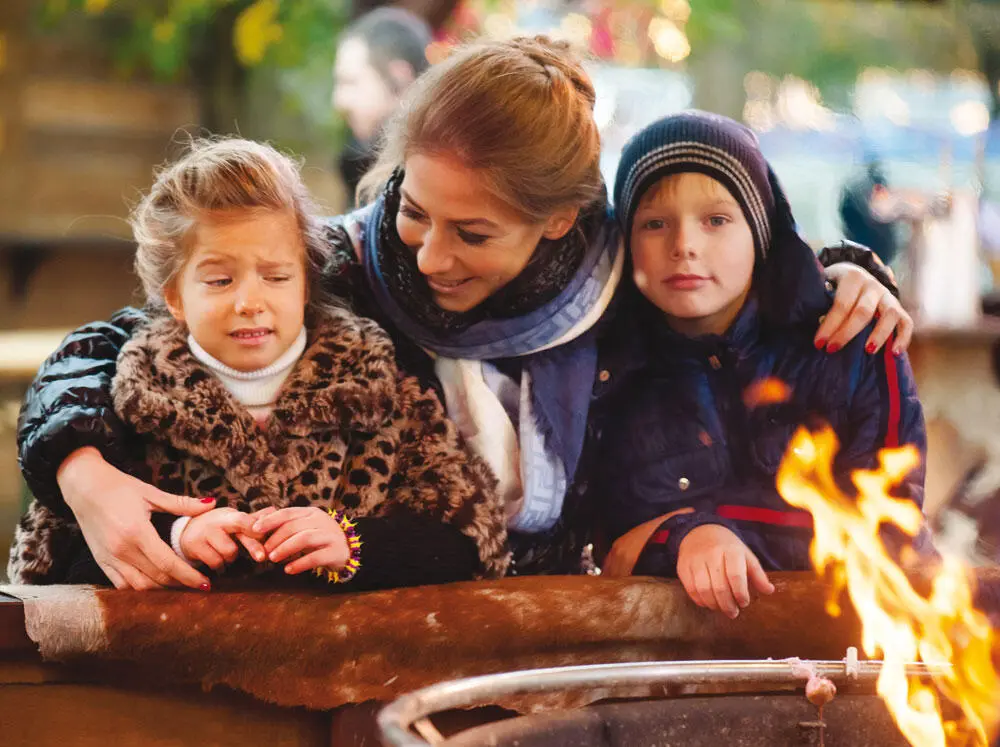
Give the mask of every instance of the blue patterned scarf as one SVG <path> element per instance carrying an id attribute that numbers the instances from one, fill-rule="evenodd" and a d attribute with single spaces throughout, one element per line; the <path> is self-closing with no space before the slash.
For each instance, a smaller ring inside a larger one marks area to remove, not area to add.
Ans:
<path id="1" fill-rule="evenodd" d="M 443 325 L 425 323 L 408 313 L 389 280 L 401 251 L 410 252 L 398 238 L 394 228 L 395 206 L 383 195 L 376 202 L 364 228 L 362 258 L 367 278 L 380 306 L 402 332 L 437 358 L 440 373 L 442 360 L 460 363 L 481 362 L 477 368 L 484 380 L 495 379 L 497 372 L 489 361 L 520 357 L 522 374 L 516 413 L 508 403 L 506 412 L 517 431 L 521 496 L 520 510 L 508 520 L 510 528 L 524 532 L 540 532 L 552 528 L 560 516 L 568 482 L 573 478 L 583 447 L 590 398 L 597 365 L 597 350 L 593 327 L 606 308 L 621 277 L 624 257 L 618 228 L 606 208 L 572 230 L 583 231 L 583 249 L 576 268 L 554 293 L 544 293 L 540 303 L 515 315 L 480 314 L 469 323 Z M 483 387 L 468 395 L 474 399 L 482 395 Z M 463 421 L 448 408 L 462 431 Z M 477 444 L 463 432 L 475 450 Z M 496 402 L 486 404 L 496 412 Z"/>

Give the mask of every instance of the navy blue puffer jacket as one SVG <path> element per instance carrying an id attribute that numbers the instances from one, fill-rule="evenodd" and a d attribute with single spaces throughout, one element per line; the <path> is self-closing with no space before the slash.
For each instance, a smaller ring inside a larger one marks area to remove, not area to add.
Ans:
<path id="1" fill-rule="evenodd" d="M 737 534 L 759 559 L 766 570 L 808 570 L 808 549 L 812 534 L 811 516 L 786 504 L 775 488 L 776 473 L 796 428 L 830 423 L 841 443 L 834 471 L 847 488 L 852 470 L 876 466 L 879 448 L 909 443 L 925 454 L 924 422 L 908 360 L 886 349 L 871 355 L 864 350 L 868 334 L 863 333 L 835 355 L 816 350 L 812 342 L 818 320 L 832 302 L 813 252 L 795 233 L 788 204 L 772 175 L 778 215 L 768 259 L 758 267 L 754 282 L 755 293 L 725 335 L 690 339 L 670 331 L 660 312 L 642 298 L 643 311 L 628 318 L 629 329 L 620 330 L 618 356 L 629 363 L 593 416 L 601 432 L 599 458 L 591 464 L 590 492 L 601 505 L 602 523 L 612 541 L 635 526 L 688 506 L 695 512 L 666 520 L 652 536 L 633 571 L 638 574 L 675 575 L 678 549 L 685 536 L 700 524 L 722 524 Z M 751 385 L 768 378 L 778 379 L 791 389 L 788 400 L 752 407 L 745 400 Z M 920 466 L 900 488 L 903 494 L 922 505 L 924 473 Z M 917 549 L 925 548 L 928 539 L 921 535 Z"/>

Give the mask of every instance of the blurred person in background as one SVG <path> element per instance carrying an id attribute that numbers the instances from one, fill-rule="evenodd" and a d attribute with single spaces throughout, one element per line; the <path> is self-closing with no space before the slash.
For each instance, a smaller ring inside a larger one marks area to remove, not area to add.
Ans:
<path id="1" fill-rule="evenodd" d="M 885 264 L 889 264 L 896 256 L 899 246 L 898 239 L 895 233 L 894 224 L 898 217 L 893 210 L 885 210 L 886 203 L 890 198 L 888 183 L 881 165 L 877 160 L 871 160 L 866 165 L 863 174 L 849 182 L 842 191 L 840 206 L 840 214 L 845 237 L 849 240 L 871 248 Z"/>
<path id="2" fill-rule="evenodd" d="M 404 9 L 385 7 L 365 14 L 348 27 L 340 37 L 333 74 L 332 105 L 345 119 L 352 133 L 339 156 L 338 170 L 353 200 L 359 180 L 375 161 L 375 147 L 383 124 L 397 107 L 405 90 L 429 65 L 425 50 L 432 40 L 432 29 L 423 19 Z"/>
<path id="3" fill-rule="evenodd" d="M 862 174 L 847 183 L 841 192 L 840 214 L 845 237 L 850 241 L 869 247 L 887 266 L 893 262 L 902 248 L 913 243 L 915 226 L 926 217 L 944 217 L 949 211 L 949 200 L 946 195 L 894 189 L 890 187 L 882 163 L 876 158 L 869 158 Z M 900 224 L 908 228 L 900 234 Z"/>

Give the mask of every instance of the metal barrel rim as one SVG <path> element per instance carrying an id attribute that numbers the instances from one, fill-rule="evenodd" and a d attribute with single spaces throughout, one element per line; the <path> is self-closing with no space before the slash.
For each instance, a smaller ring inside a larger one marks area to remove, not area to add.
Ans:
<path id="1" fill-rule="evenodd" d="M 527 670 L 477 676 L 438 683 L 404 695 L 391 702 L 378 713 L 377 722 L 383 741 L 393 747 L 427 747 L 428 743 L 412 734 L 409 729 L 418 720 L 447 709 L 473 705 L 495 697 L 565 689 L 581 689 L 612 685 L 623 686 L 678 684 L 732 684 L 750 681 L 759 682 L 761 686 L 803 683 L 805 679 L 798 667 L 807 667 L 819 676 L 842 682 L 847 680 L 874 681 L 881 671 L 882 660 L 858 660 L 853 671 L 845 660 L 787 660 L 729 660 L 644 662 L 588 665 Z M 919 676 L 947 673 L 949 665 L 906 664 L 907 674 Z"/>

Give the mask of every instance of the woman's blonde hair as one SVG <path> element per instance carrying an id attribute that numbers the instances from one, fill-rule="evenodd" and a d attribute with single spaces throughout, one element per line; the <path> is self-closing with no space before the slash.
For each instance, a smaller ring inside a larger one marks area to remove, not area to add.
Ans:
<path id="1" fill-rule="evenodd" d="M 267 144 L 238 138 L 195 139 L 180 158 L 160 169 L 150 190 L 133 209 L 130 220 L 137 246 L 134 266 L 150 306 L 165 311 L 164 291 L 180 272 L 187 258 L 185 239 L 197 220 L 208 218 L 214 212 L 245 210 L 290 211 L 295 217 L 304 242 L 309 304 L 312 309 L 335 305 L 322 289 L 321 278 L 330 253 L 316 207 L 301 177 L 301 164 Z"/>
<path id="2" fill-rule="evenodd" d="M 459 48 L 448 58 L 429 69 L 410 88 L 399 113 L 387 124 L 377 162 L 358 187 L 359 202 L 373 200 L 393 170 L 403 165 L 407 157 L 415 153 L 451 155 L 481 174 L 484 186 L 495 198 L 531 223 L 541 222 L 564 207 L 582 207 L 601 197 L 604 189 L 599 167 L 600 137 L 593 116 L 595 94 L 591 81 L 568 45 L 539 36 L 470 44 Z"/>

